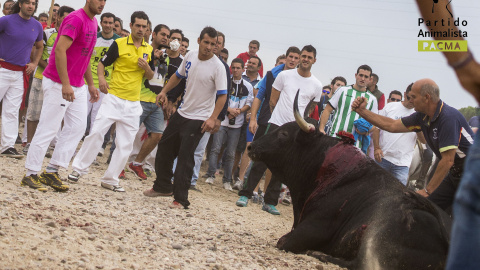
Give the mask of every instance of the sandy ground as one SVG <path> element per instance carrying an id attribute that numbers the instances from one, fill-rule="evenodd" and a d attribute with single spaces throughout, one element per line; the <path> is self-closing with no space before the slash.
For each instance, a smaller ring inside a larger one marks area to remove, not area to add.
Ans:
<path id="1" fill-rule="evenodd" d="M 245 208 L 236 207 L 237 194 L 224 190 L 219 179 L 214 185 L 205 184 L 203 180 L 197 185 L 202 192 L 191 191 L 189 195 L 191 205 L 189 210 L 169 209 L 172 198 L 150 198 L 143 196 L 142 191 L 152 186 L 152 177 L 145 181 L 140 181 L 130 172 L 126 173 L 127 179 L 121 182 L 127 192 L 117 193 L 101 188 L 99 180 L 106 168 L 106 157 L 98 158 L 99 165 L 91 167 L 90 174 L 82 178 L 78 184 L 70 184 L 70 190 L 65 193 L 59 193 L 50 188 L 45 194 L 19 185 L 25 170 L 23 160 L 0 157 L 0 269 L 341 269 L 337 266 L 324 264 L 309 256 L 286 253 L 275 248 L 277 240 L 291 229 L 293 215 L 291 207 L 279 205 L 280 216 L 274 216 L 261 210 L 261 205 L 251 203 Z M 59 171 L 65 179 L 71 169 Z M 21 146 L 17 145 L 17 150 L 21 150 Z"/>

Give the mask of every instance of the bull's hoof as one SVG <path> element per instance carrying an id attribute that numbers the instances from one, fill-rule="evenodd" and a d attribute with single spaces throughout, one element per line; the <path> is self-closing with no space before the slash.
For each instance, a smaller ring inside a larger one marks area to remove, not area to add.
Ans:
<path id="1" fill-rule="evenodd" d="M 277 243 L 276 247 L 281 250 L 282 250 L 286 249 L 284 247 L 289 238 L 290 234 L 291 233 L 289 233 L 285 235 L 280 238 Z"/>

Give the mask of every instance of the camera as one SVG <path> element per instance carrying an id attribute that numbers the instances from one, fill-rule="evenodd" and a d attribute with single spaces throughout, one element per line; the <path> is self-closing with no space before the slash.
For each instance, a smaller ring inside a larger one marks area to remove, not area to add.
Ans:
<path id="1" fill-rule="evenodd" d="M 229 119 L 229 125 L 235 125 L 235 119 L 237 118 L 233 117 L 235 118 Z"/>

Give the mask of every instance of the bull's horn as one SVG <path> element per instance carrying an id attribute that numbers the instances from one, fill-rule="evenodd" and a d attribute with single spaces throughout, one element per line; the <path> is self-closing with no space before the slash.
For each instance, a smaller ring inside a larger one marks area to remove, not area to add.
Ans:
<path id="1" fill-rule="evenodd" d="M 297 123 L 302 130 L 307 133 L 310 133 L 315 131 L 315 126 L 307 122 L 301 115 L 298 108 L 298 98 L 300 89 L 298 89 L 295 97 L 293 109 L 294 116 Z"/>

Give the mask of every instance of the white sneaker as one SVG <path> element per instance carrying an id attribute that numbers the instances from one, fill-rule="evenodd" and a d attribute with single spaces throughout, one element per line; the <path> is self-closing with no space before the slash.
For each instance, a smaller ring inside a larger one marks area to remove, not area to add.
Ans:
<path id="1" fill-rule="evenodd" d="M 242 190 L 243 185 L 243 181 L 238 181 L 233 185 L 233 189 L 236 190 Z"/>
<path id="2" fill-rule="evenodd" d="M 120 186 L 116 186 L 107 184 L 102 182 L 101 184 L 101 188 L 102 186 L 103 188 L 111 190 L 115 192 L 125 192 L 124 188 Z"/>
<path id="3" fill-rule="evenodd" d="M 206 183 L 210 184 L 214 184 L 215 178 L 216 177 L 209 177 L 206 179 Z"/>
<path id="4" fill-rule="evenodd" d="M 232 191 L 233 191 L 233 190 L 230 183 L 228 182 L 227 182 L 223 184 L 225 190 Z"/>

